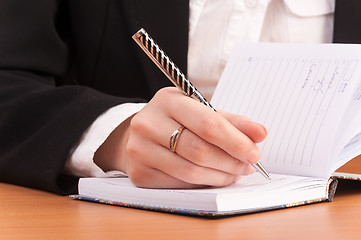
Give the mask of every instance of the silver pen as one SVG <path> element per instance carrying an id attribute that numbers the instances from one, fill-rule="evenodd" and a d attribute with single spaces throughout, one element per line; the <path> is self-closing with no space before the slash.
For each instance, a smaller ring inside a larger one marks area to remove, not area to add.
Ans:
<path id="1" fill-rule="evenodd" d="M 199 101 L 209 107 L 216 112 L 216 110 L 203 96 L 186 77 L 168 56 L 164 52 L 158 45 L 143 28 L 136 33 L 132 36 L 133 39 L 149 57 L 167 77 L 173 84 L 187 95 Z M 263 175 L 267 179 L 271 180 L 269 173 L 265 169 L 260 162 L 252 164 L 255 169 Z"/>

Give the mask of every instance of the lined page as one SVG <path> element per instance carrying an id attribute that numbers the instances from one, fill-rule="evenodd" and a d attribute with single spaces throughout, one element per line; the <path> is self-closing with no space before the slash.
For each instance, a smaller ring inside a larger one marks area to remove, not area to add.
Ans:
<path id="1" fill-rule="evenodd" d="M 336 133 L 348 104 L 358 84 L 360 73 L 359 66 L 360 46 L 356 45 L 298 44 L 250 44 L 239 46 L 229 61 L 214 94 L 211 102 L 216 108 L 250 117 L 254 121 L 264 124 L 268 130 L 268 135 L 265 141 L 258 145 L 262 156 L 261 161 L 267 170 L 275 173 L 311 176 L 326 178 L 329 170 L 329 163 Z"/>

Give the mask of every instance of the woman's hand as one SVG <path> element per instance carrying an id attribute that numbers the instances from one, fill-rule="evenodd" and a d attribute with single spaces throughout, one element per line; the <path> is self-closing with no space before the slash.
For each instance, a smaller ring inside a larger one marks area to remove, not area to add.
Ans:
<path id="1" fill-rule="evenodd" d="M 259 162 L 260 154 L 255 143 L 263 141 L 267 134 L 264 127 L 244 117 L 220 111 L 216 113 L 209 108 L 191 98 L 187 97 L 175 87 L 169 87 L 160 90 L 146 106 L 132 118 L 122 123 L 109 137 L 97 152 L 95 158 L 96 163 L 106 171 L 118 169 L 126 172 L 134 184 L 140 187 L 153 188 L 192 188 L 204 186 L 226 186 L 236 181 L 240 176 L 249 174 L 255 171 L 251 164 Z M 181 126 L 185 127 L 179 138 L 174 153 L 169 148 L 169 141 L 172 133 Z"/>

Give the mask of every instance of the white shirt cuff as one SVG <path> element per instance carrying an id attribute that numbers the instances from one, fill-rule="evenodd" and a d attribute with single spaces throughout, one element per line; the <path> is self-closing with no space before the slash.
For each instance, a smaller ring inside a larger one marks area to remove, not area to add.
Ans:
<path id="1" fill-rule="evenodd" d="M 96 165 L 93 160 L 95 152 L 103 143 L 115 128 L 128 118 L 142 109 L 147 104 L 143 103 L 126 103 L 115 106 L 109 109 L 98 117 L 88 129 L 83 134 L 80 140 L 80 143 L 70 155 L 66 162 L 64 170 L 71 175 L 79 177 L 113 177 L 126 176 L 126 174 L 120 171 L 115 170 L 115 171 L 104 172 L 101 168 Z"/>

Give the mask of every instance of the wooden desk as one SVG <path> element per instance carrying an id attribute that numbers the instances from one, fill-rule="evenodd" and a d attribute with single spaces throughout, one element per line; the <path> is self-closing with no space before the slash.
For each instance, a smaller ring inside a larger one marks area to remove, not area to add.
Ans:
<path id="1" fill-rule="evenodd" d="M 0 183 L 0 239 L 151 239 L 205 239 L 209 240 L 216 239 L 336 239 L 361 239 L 361 182 L 345 182 L 341 181 L 333 202 L 328 202 L 293 208 L 219 219 L 206 219 L 111 206 L 74 200 L 64 196 L 60 196 L 36 190 Z"/>

